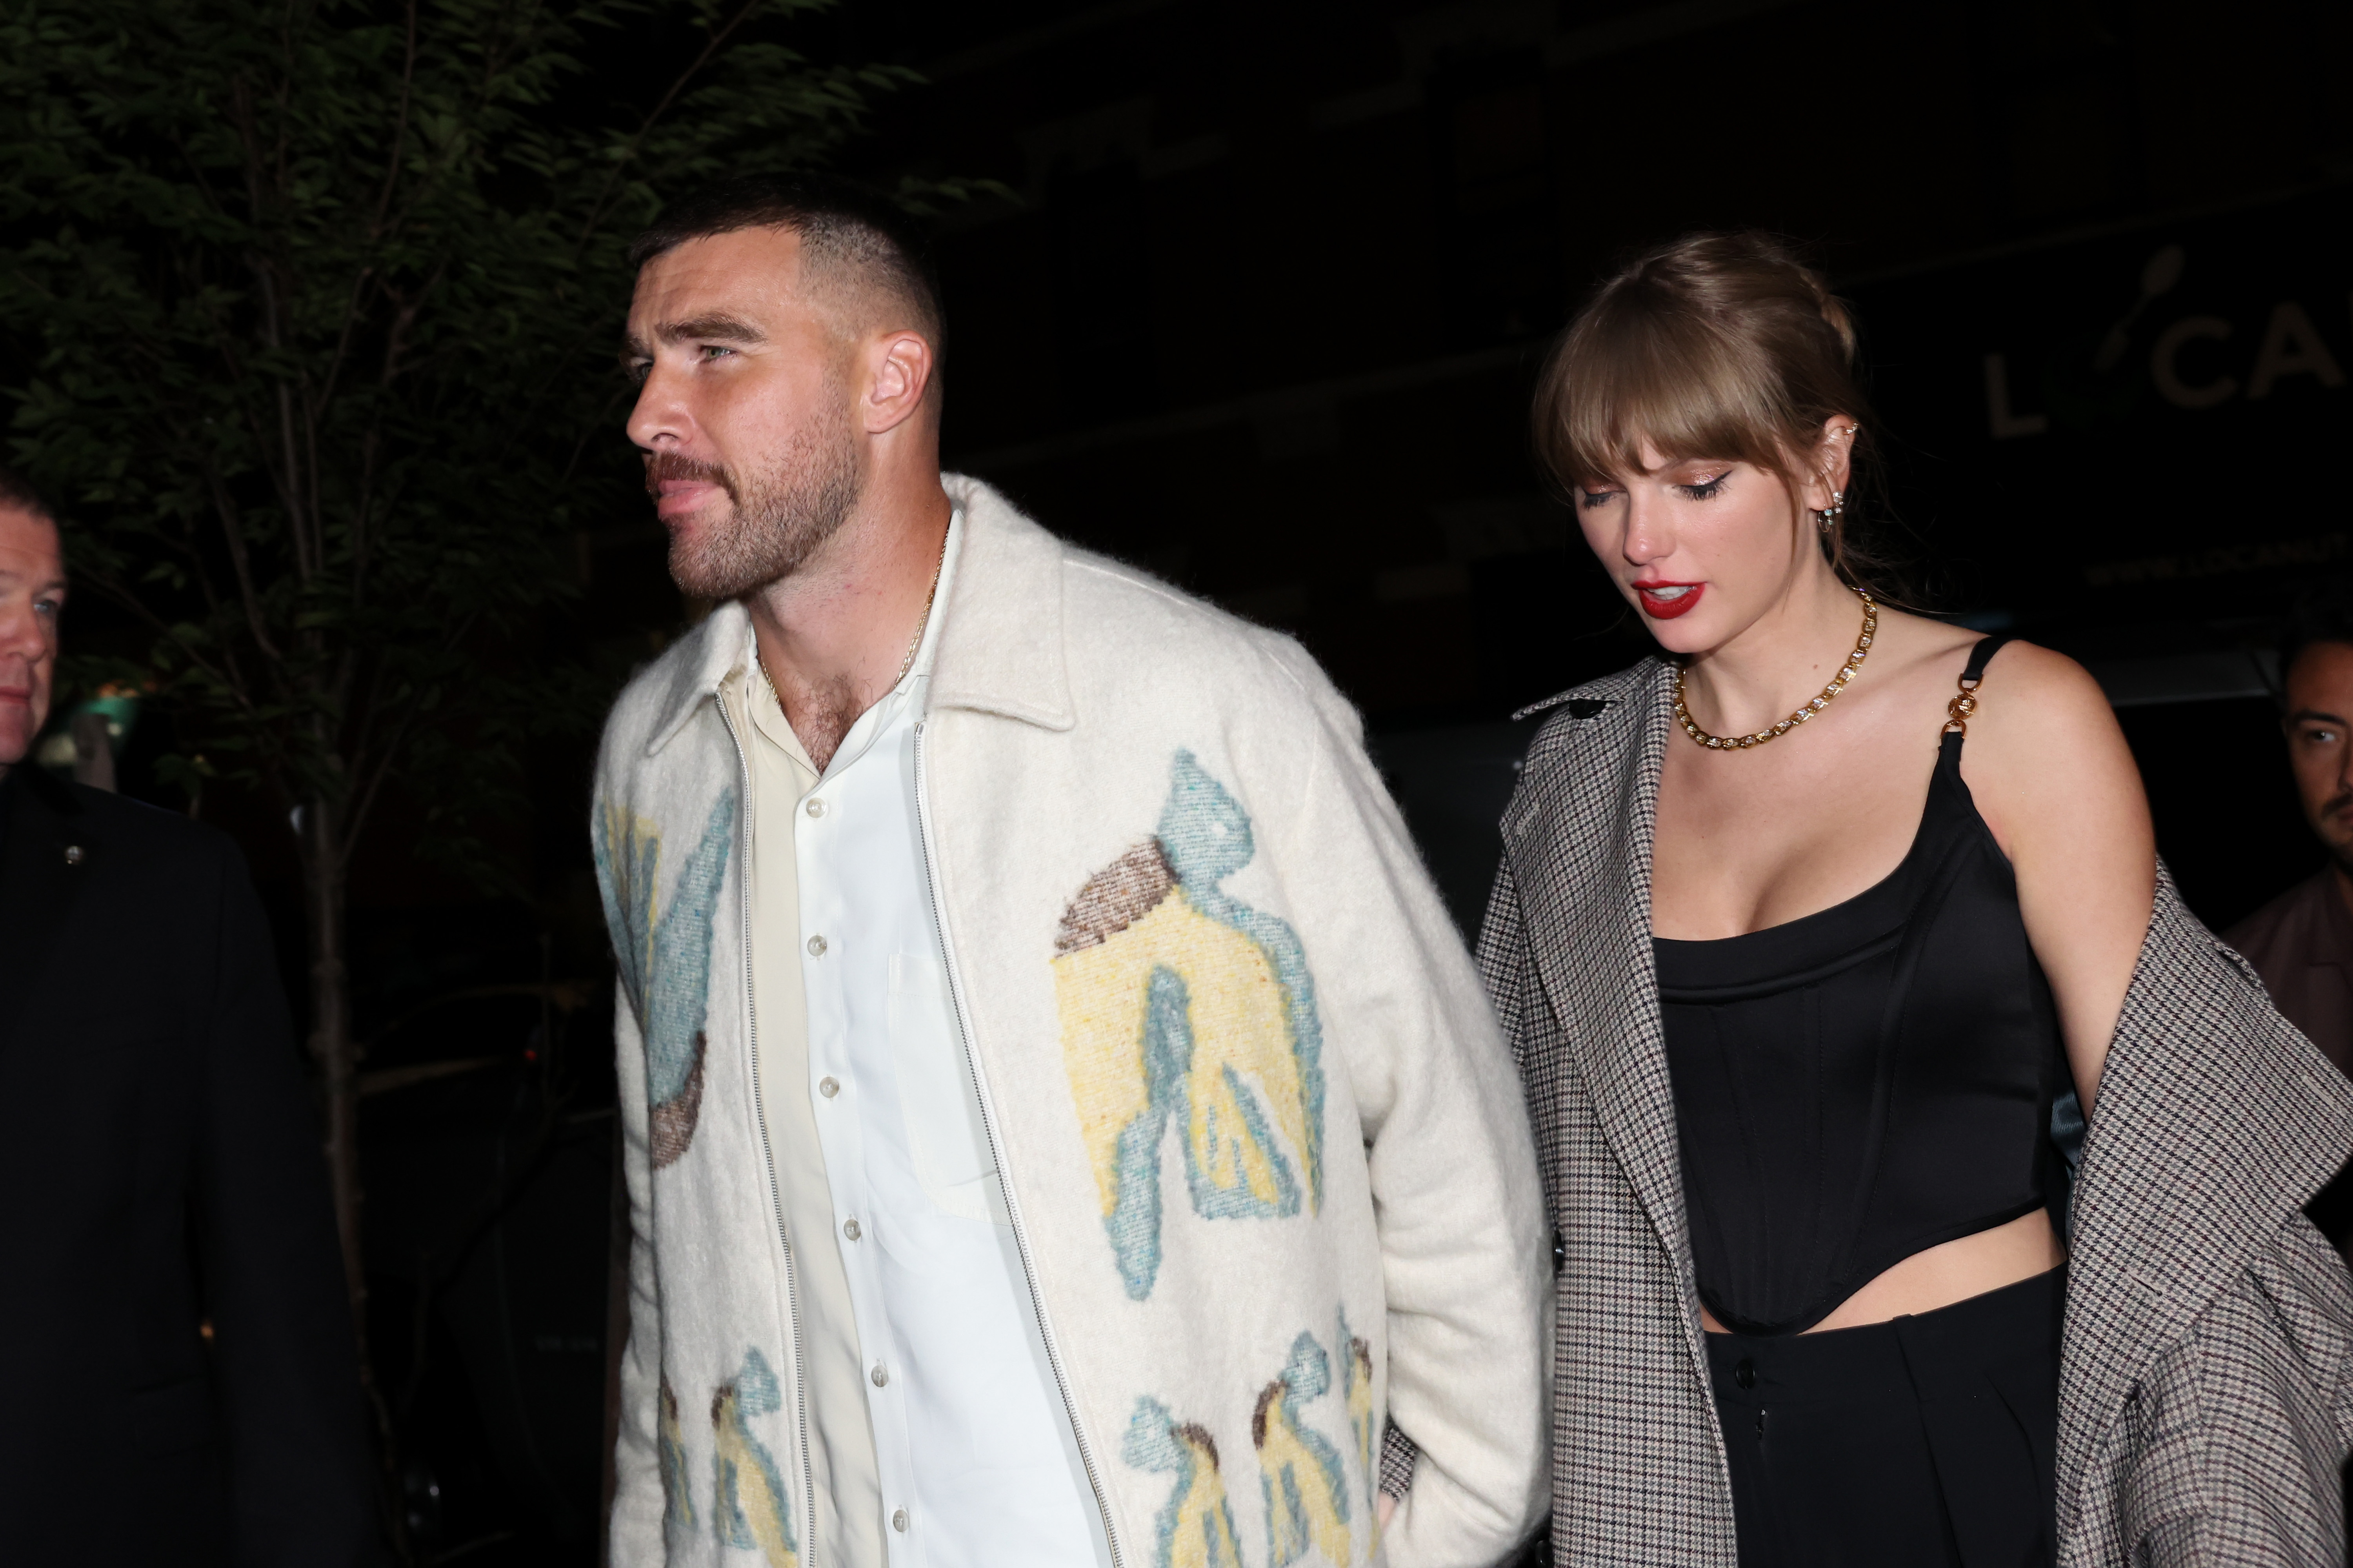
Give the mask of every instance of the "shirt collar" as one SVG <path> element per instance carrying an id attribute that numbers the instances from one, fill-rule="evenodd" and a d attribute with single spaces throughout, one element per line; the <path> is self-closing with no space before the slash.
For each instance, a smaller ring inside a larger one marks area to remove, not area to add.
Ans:
<path id="1" fill-rule="evenodd" d="M 953 512 L 940 559 L 939 574 L 919 638 L 907 669 L 898 683 L 865 711 L 852 724 L 818 780 L 820 784 L 835 778 L 858 763 L 883 735 L 891 731 L 911 710 L 920 716 L 929 679 L 963 533 L 963 509 L 959 505 Z"/>

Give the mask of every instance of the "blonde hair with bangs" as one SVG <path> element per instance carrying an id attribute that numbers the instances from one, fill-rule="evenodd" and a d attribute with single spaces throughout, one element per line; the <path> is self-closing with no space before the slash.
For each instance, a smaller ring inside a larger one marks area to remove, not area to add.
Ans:
<path id="1" fill-rule="evenodd" d="M 1855 374 L 1856 332 L 1849 309 L 1784 238 L 1751 232 L 1692 234 L 1644 254 L 1606 280 L 1562 333 L 1539 378 L 1532 412 L 1535 456 L 1563 491 L 1608 476 L 1645 472 L 1641 453 L 1646 444 L 1671 462 L 1714 458 L 1745 462 L 1778 476 L 1796 497 L 1829 418 L 1842 415 L 1860 427 L 1852 437 L 1845 514 L 1820 538 L 1825 556 L 1841 581 L 1898 601 L 1905 588 L 1895 563 L 1856 538 L 1858 499 L 1876 476 L 1866 437 L 1874 419 Z"/>

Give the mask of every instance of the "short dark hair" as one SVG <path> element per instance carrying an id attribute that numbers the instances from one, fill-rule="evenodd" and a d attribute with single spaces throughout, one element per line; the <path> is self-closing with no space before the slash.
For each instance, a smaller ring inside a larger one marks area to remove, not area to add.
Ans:
<path id="1" fill-rule="evenodd" d="M 634 269 L 688 241 L 757 227 L 786 228 L 800 236 L 807 266 L 814 271 L 849 273 L 893 298 L 912 316 L 912 324 L 931 342 L 935 358 L 944 353 L 944 320 L 936 280 L 923 240 L 905 214 L 872 188 L 823 174 L 736 176 L 695 190 L 667 205 L 657 223 L 638 237 L 628 253 Z"/>
<path id="2" fill-rule="evenodd" d="M 2295 661 L 2306 647 L 2317 643 L 2342 643 L 2353 647 L 2353 581 L 2339 577 L 2308 589 L 2296 602 L 2278 646 L 2277 685 L 2284 700 L 2287 679 Z"/>
<path id="3" fill-rule="evenodd" d="M 0 506 L 26 511 L 36 516 L 55 521 L 55 515 L 30 483 L 15 471 L 5 465 L 0 465 Z"/>

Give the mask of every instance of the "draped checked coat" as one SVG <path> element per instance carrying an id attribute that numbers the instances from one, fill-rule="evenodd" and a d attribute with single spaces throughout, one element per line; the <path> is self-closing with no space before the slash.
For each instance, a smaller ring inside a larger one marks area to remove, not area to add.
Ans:
<path id="1" fill-rule="evenodd" d="M 2353 1433 L 2353 1278 L 2299 1208 L 2353 1153 L 2353 1086 L 2276 1013 L 2251 966 L 2199 924 L 2161 869 L 2154 914 L 2108 1056 L 2074 1190 L 2056 1468 L 2058 1562 L 2065 1568 L 2100 1564 L 2344 1563 L 2338 1469 Z M 1504 852 L 1478 960 L 1525 1076 L 1558 1243 L 1553 1547 L 1559 1563 L 1731 1568 L 1736 1558 L 1728 1471 L 1708 1386 L 1651 940 L 1652 837 L 1662 757 L 1672 727 L 1670 668 L 1656 658 L 1555 698 L 1503 823 Z"/>

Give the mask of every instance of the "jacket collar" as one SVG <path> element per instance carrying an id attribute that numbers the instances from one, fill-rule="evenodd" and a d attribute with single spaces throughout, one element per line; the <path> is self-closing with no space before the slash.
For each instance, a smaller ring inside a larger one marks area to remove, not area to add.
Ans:
<path id="1" fill-rule="evenodd" d="M 659 702 L 660 720 L 653 729 L 646 749 L 649 756 L 659 753 L 686 725 L 706 700 L 714 700 L 722 686 L 735 673 L 749 668 L 754 644 L 749 613 L 739 600 L 717 605 L 693 632 L 670 669 L 668 687 Z"/>
<path id="2" fill-rule="evenodd" d="M 1677 1150 L 1677 1129 L 1651 949 L 1651 867 L 1659 782 L 1672 715 L 1665 664 L 1655 658 L 1537 707 L 1560 706 L 1532 749 L 1522 783 L 1504 822 L 1507 857 L 1527 910 L 1530 947 L 1539 978 L 1560 1016 L 1592 1016 L 1595 995 L 1621 996 L 1600 1033 L 1570 1040 L 1601 1131 L 1678 1271 L 1687 1299 L 1695 1301 Z M 1576 933 L 1567 942 L 1544 940 L 1546 931 Z"/>
<path id="3" fill-rule="evenodd" d="M 986 483 L 967 476 L 944 475 L 943 487 L 963 512 L 962 540 L 933 667 L 927 702 L 932 709 L 954 707 L 995 713 L 1057 731 L 1076 724 L 1063 643 L 1062 544 Z M 695 631 L 673 668 L 647 750 L 649 756 L 660 752 L 733 675 L 750 668 L 754 644 L 749 613 L 739 601 L 717 606 Z"/>
<path id="4" fill-rule="evenodd" d="M 997 714 L 1052 731 L 1068 731 L 1076 724 L 1064 645 L 1064 545 L 1018 510 L 995 489 L 975 478 L 944 476 L 944 487 L 963 510 L 965 531 L 927 700 L 932 709 L 956 707 Z"/>

